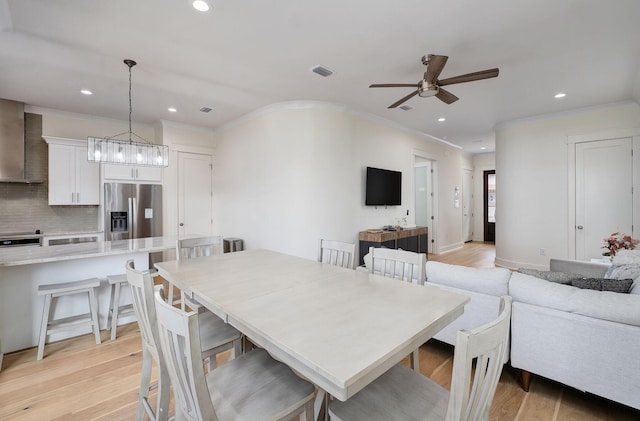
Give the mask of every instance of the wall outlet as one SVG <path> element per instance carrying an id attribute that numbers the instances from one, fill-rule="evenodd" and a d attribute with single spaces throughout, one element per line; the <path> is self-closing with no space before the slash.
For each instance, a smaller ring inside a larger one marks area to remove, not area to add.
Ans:
<path id="1" fill-rule="evenodd" d="M 539 254 L 542 256 L 545 256 L 546 254 L 546 250 L 544 248 L 540 248 L 539 250 Z"/>

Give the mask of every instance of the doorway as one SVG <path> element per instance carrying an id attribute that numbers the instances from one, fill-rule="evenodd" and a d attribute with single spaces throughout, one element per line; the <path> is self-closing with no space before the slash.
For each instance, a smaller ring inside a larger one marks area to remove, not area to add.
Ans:
<path id="1" fill-rule="evenodd" d="M 433 253 L 435 247 L 436 230 L 435 225 L 435 215 L 434 211 L 435 207 L 435 197 L 434 186 L 436 162 L 416 155 L 414 158 L 414 182 L 415 190 L 414 194 L 415 200 L 415 222 L 417 226 L 426 226 L 428 229 L 428 253 Z"/>
<path id="2" fill-rule="evenodd" d="M 495 216 L 496 204 L 496 181 L 495 170 L 483 171 L 484 211 L 484 242 L 495 242 L 495 224 L 496 220 Z"/>

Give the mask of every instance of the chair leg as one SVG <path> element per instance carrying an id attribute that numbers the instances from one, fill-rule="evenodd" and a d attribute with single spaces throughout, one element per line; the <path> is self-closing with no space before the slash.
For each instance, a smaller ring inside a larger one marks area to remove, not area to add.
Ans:
<path id="1" fill-rule="evenodd" d="M 112 301 L 111 320 L 110 331 L 111 329 L 111 340 L 115 340 L 116 336 L 118 320 L 118 315 L 120 303 L 120 294 L 121 284 L 117 282 L 114 286 L 114 292 L 112 297 Z"/>
<path id="2" fill-rule="evenodd" d="M 410 364 L 411 368 L 415 371 L 419 373 L 420 372 L 419 365 L 419 349 L 417 349 L 410 354 Z"/>
<path id="3" fill-rule="evenodd" d="M 233 341 L 233 359 L 237 358 L 241 355 L 242 355 L 243 342 L 242 338 L 240 338 Z"/>
<path id="4" fill-rule="evenodd" d="M 44 351 L 44 348 L 46 340 L 48 327 L 48 323 L 50 316 L 50 312 L 52 296 L 50 294 L 45 296 L 45 299 L 43 311 L 41 325 L 39 341 L 38 345 L 37 360 L 42 360 Z"/>
<path id="5" fill-rule="evenodd" d="M 156 416 L 156 421 L 167 421 L 169 417 L 170 393 L 170 381 L 166 365 L 163 361 L 162 363 L 157 362 L 158 368 L 158 400 Z M 177 401 L 176 403 L 176 409 L 178 406 Z"/>
<path id="6" fill-rule="evenodd" d="M 309 401 L 305 406 L 304 412 L 301 414 L 300 419 L 304 421 L 313 421 L 314 419 L 314 415 L 313 400 Z"/>
<path id="7" fill-rule="evenodd" d="M 145 407 L 144 402 L 148 397 L 149 393 L 151 376 L 152 364 L 152 356 L 150 352 L 143 346 L 142 355 L 142 359 L 141 376 L 139 394 L 139 399 L 136 417 L 136 421 L 144 421 Z"/>
<path id="8" fill-rule="evenodd" d="M 93 328 L 96 341 L 96 344 L 101 344 L 101 343 L 98 314 L 98 306 L 94 287 L 89 290 L 90 310 L 93 323 Z"/>

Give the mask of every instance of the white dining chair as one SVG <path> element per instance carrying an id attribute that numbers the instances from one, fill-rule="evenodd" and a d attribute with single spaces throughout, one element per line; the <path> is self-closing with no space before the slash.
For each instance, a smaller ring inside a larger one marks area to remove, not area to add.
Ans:
<path id="1" fill-rule="evenodd" d="M 424 285 L 425 279 L 426 253 L 418 253 L 396 249 L 369 247 L 369 254 L 371 262 L 368 268 L 369 272 L 399 280 Z M 417 372 L 419 372 L 419 349 L 417 349 L 410 354 L 410 366 Z"/>
<path id="2" fill-rule="evenodd" d="M 500 313 L 497 319 L 470 331 L 460 330 L 457 335 L 454 357 L 452 379 L 450 392 L 433 381 L 401 364 L 397 364 L 351 398 L 344 402 L 333 400 L 329 406 L 330 420 L 335 421 L 367 421 L 374 420 L 397 421 L 429 421 L 436 420 L 459 421 L 488 421 L 490 408 L 503 367 L 508 358 L 508 338 L 510 329 L 511 297 L 503 296 L 500 303 Z"/>
<path id="3" fill-rule="evenodd" d="M 312 384 L 297 376 L 288 366 L 275 360 L 263 349 L 252 350 L 205 374 L 200 358 L 200 336 L 197 331 L 202 327 L 197 312 L 185 312 L 167 303 L 164 298 L 162 290 L 158 289 L 155 293 L 155 297 L 162 351 L 174 391 L 177 420 L 214 420 L 221 421 L 244 420 L 288 420 L 297 415 L 303 420 L 310 421 L 313 417 L 313 399 L 316 389 Z"/>
<path id="4" fill-rule="evenodd" d="M 407 251 L 399 249 L 379 248 L 370 247 L 369 251 L 371 259 L 371 264 L 368 268 L 370 273 L 379 274 L 383 276 L 424 285 L 425 279 L 426 254 Z"/>
<path id="5" fill-rule="evenodd" d="M 321 239 L 319 261 L 323 263 L 330 264 L 336 266 L 353 269 L 355 260 L 355 244 L 332 240 Z"/>
<path id="6" fill-rule="evenodd" d="M 145 411 L 152 420 L 167 420 L 169 405 L 169 378 L 161 351 L 155 304 L 153 295 L 154 287 L 153 279 L 148 271 L 136 271 L 134 265 L 134 261 L 130 260 L 125 264 L 128 283 L 130 288 L 133 306 L 138 322 L 142 344 L 142 363 L 139 399 L 136 420 L 140 421 L 144 419 Z M 241 354 L 241 338 L 238 331 L 211 313 L 206 313 L 202 315 L 198 314 L 202 327 L 199 340 L 201 346 L 200 353 L 200 363 L 207 359 L 210 366 L 215 366 L 215 355 L 229 349 L 234 349 L 234 357 Z M 149 393 L 154 388 L 158 389 L 157 405 L 154 411 L 148 400 Z M 151 385 L 151 377 L 152 361 L 158 368 L 158 381 L 156 385 Z"/>
<path id="7" fill-rule="evenodd" d="M 222 236 L 206 236 L 202 237 L 183 239 L 178 239 L 176 243 L 176 256 L 177 260 L 184 260 L 215 255 L 220 255 L 224 253 L 223 244 L 223 240 Z M 195 304 L 193 301 L 185 304 L 185 300 L 190 301 L 181 293 L 177 298 L 175 295 L 175 286 L 165 280 L 164 284 L 167 291 L 168 301 L 174 304 L 180 304 L 184 311 L 186 304 Z"/>

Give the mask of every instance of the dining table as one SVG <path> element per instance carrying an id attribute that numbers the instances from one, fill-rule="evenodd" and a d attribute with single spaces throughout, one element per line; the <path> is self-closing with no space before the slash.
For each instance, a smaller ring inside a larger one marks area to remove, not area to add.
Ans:
<path id="1" fill-rule="evenodd" d="M 256 345 L 265 349 L 276 359 L 284 363 L 334 398 L 345 401 L 400 361 L 463 313 L 464 305 L 471 299 L 467 296 L 433 287 L 405 282 L 359 270 L 338 267 L 312 260 L 265 249 L 254 249 L 193 259 L 168 261 L 155 264 L 160 276 L 243 333 Z"/>

